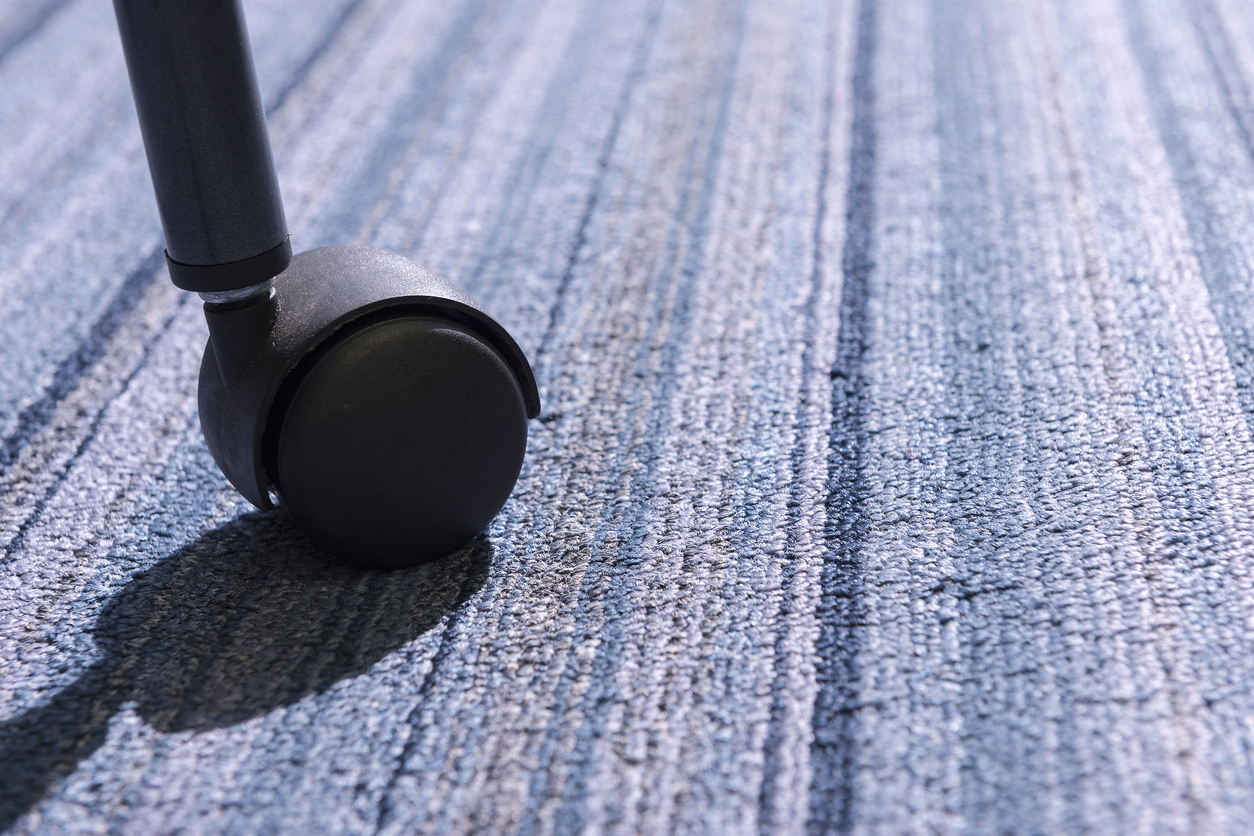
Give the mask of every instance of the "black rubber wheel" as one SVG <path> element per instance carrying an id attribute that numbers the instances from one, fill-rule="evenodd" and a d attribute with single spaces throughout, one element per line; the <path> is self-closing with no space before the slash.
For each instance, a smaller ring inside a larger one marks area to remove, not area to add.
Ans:
<path id="1" fill-rule="evenodd" d="M 459 323 L 433 316 L 387 315 L 342 328 L 305 358 L 285 383 L 271 420 L 280 420 L 271 453 L 271 473 L 283 505 L 320 548 L 344 559 L 376 568 L 402 568 L 435 559 L 454 551 L 483 530 L 507 500 L 520 472 L 526 444 L 527 420 L 522 388 L 506 360 L 475 332 Z"/>

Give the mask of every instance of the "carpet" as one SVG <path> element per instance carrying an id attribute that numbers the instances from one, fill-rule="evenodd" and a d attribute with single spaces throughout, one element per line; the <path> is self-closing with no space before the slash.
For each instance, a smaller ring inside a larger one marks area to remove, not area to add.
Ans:
<path id="1" fill-rule="evenodd" d="M 92 0 L 0 3 L 0 828 L 16 833 L 746 834 L 941 833 L 1251 833 L 1254 817 L 1254 6 L 1239 0 L 563 0 L 250 0 L 246 7 L 294 247 L 360 243 L 396 250 L 452 279 L 509 328 L 532 360 L 544 403 L 514 495 L 483 535 L 445 560 L 393 574 L 354 570 L 318 553 L 279 511 L 256 512 L 225 483 L 199 437 L 194 382 L 206 335 L 198 300 L 168 283 L 157 216 L 110 5 Z"/>

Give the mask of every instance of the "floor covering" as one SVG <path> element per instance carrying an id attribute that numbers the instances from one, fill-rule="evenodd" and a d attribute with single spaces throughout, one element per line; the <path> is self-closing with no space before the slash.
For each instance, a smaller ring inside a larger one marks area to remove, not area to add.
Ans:
<path id="1" fill-rule="evenodd" d="M 172 287 L 111 8 L 100 0 L 0 2 L 0 828 L 16 833 L 775 834 L 1254 833 L 1254 5 L 1242 0 L 249 0 L 245 3 L 294 246 L 364 243 L 402 252 L 459 283 L 513 333 L 533 361 L 543 403 L 515 494 L 480 539 L 438 563 L 389 574 L 353 570 L 318 553 L 279 511 L 255 511 L 221 477 L 200 438 L 194 385 L 206 334 L 197 299 Z"/>

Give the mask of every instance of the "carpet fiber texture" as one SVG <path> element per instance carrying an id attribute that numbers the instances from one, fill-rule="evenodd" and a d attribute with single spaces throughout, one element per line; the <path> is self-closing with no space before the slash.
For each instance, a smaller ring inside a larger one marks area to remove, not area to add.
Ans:
<path id="1" fill-rule="evenodd" d="M 907 833 L 1252 833 L 1254 823 L 1254 5 L 1243 0 L 251 0 L 245 3 L 295 247 L 361 242 L 402 252 L 460 284 L 514 334 L 533 362 L 544 402 L 515 494 L 481 538 L 443 561 L 392 574 L 357 571 L 317 553 L 280 511 L 256 512 L 225 483 L 200 440 L 194 384 L 206 334 L 197 299 L 172 287 L 111 8 L 101 0 L 0 2 L 0 827 L 17 833 L 748 834 Z"/>

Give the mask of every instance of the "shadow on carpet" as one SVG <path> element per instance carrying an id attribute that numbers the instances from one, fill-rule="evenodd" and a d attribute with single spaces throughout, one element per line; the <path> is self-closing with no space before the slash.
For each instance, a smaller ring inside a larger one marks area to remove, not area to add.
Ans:
<path id="1" fill-rule="evenodd" d="M 449 557 L 414 569 L 385 573 L 344 566 L 307 543 L 280 511 L 248 514 L 206 534 L 139 573 L 103 605 L 93 630 L 97 657 L 76 679 L 43 703 L 0 725 L 0 831 L 10 826 L 56 781 L 70 773 L 104 743 L 110 719 L 128 703 L 151 727 L 162 732 L 198 731 L 235 725 L 295 702 L 369 670 L 382 658 L 431 629 L 484 585 L 493 555 L 491 544 L 482 537 Z"/>

